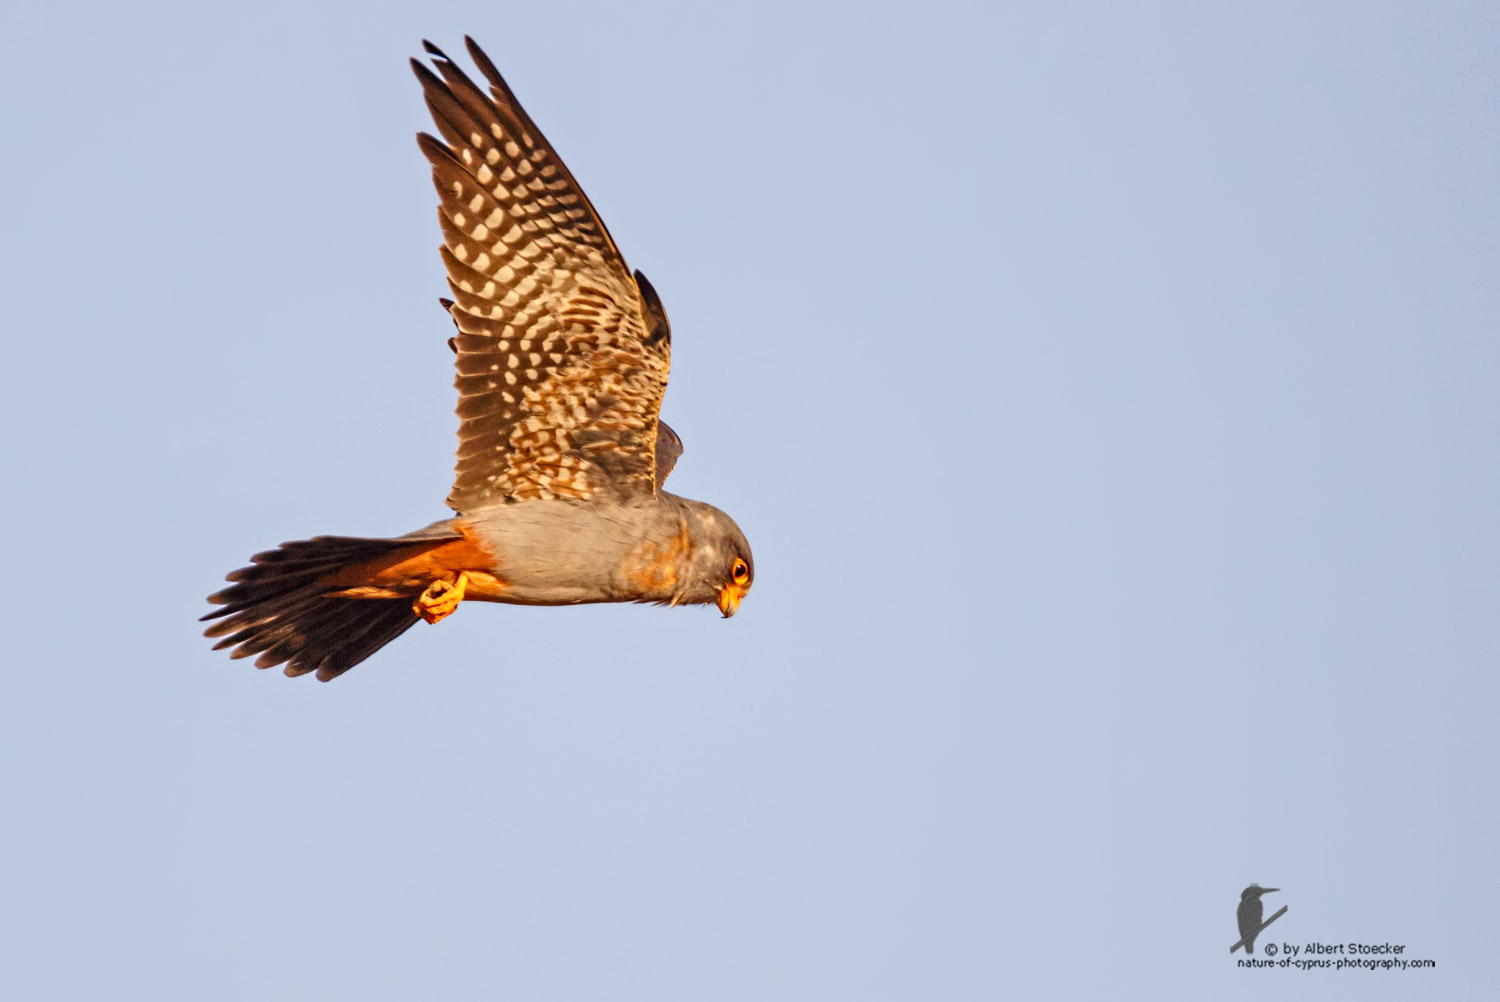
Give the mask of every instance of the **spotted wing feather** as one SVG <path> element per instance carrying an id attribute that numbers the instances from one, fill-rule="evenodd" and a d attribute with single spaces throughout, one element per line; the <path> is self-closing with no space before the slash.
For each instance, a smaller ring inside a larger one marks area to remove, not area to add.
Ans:
<path id="1" fill-rule="evenodd" d="M 469 39 L 468 50 L 489 84 L 487 93 L 430 42 L 436 72 L 413 60 L 440 138 L 421 133 L 418 143 L 432 165 L 444 238 L 442 254 L 453 296 L 460 446 L 450 506 L 463 513 L 511 500 L 591 497 L 600 493 L 627 494 L 656 490 L 655 449 L 659 408 L 670 368 L 670 334 L 659 301 L 642 275 L 632 275 L 590 202 L 482 51 Z"/>

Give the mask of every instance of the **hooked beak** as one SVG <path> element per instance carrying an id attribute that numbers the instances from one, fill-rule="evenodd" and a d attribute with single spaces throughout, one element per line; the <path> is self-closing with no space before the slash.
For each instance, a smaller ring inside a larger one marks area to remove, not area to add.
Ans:
<path id="1" fill-rule="evenodd" d="M 717 599 L 717 605 L 724 618 L 732 617 L 737 611 L 740 603 L 747 590 L 735 584 L 728 584 L 720 592 Z"/>

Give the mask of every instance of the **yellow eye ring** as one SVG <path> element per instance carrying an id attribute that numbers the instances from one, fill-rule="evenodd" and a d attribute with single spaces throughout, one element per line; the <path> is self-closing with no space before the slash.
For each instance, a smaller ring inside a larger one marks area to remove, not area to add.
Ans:
<path id="1" fill-rule="evenodd" d="M 747 563 L 742 559 L 737 558 L 733 564 L 732 573 L 732 579 L 734 584 L 739 585 L 743 585 L 747 583 L 749 579 L 749 569 Z"/>

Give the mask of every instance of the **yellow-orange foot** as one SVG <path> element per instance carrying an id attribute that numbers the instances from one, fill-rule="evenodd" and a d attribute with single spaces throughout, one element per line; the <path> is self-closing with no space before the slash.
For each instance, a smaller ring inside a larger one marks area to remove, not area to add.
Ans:
<path id="1" fill-rule="evenodd" d="M 464 598 L 467 582 L 467 575 L 461 572 L 455 581 L 451 582 L 440 580 L 433 581 L 416 600 L 413 604 L 413 610 L 429 624 L 433 624 L 453 613 Z"/>

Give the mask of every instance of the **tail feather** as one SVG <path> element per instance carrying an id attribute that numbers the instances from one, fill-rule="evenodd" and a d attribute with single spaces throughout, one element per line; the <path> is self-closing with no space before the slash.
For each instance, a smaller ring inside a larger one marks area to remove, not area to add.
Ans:
<path id="1" fill-rule="evenodd" d="M 354 600 L 334 598 L 323 600 L 331 604 L 340 603 L 344 606 L 380 606 L 374 610 L 349 610 L 341 606 L 320 629 L 328 631 L 339 638 L 338 642 L 312 658 L 302 659 L 287 666 L 286 674 L 294 676 L 314 672 L 321 681 L 328 681 L 358 664 L 398 637 L 419 620 L 408 600 Z"/>
<path id="2" fill-rule="evenodd" d="M 389 539 L 365 539 L 350 537 L 316 537 L 312 539 L 283 544 L 280 548 L 255 554 L 250 565 L 231 572 L 225 579 L 235 583 L 211 596 L 208 601 L 227 606 L 202 618 L 211 619 L 229 615 L 246 604 L 287 593 L 349 565 L 375 559 L 401 547 L 413 545 L 411 540 Z"/>
<path id="3" fill-rule="evenodd" d="M 265 624 L 289 608 L 321 593 L 315 586 L 295 590 L 286 594 L 263 599 L 213 624 L 205 630 L 205 637 L 224 637 L 215 645 L 214 650 L 232 647 L 251 636 L 255 627 Z M 212 615 L 223 615 L 229 610 L 216 610 Z"/>
<path id="4" fill-rule="evenodd" d="M 394 551 L 430 541 L 438 544 L 452 537 L 427 535 L 422 538 L 369 539 L 350 537 L 321 537 L 289 543 L 251 557 L 251 564 L 228 574 L 231 585 L 208 598 L 222 607 L 202 617 L 203 621 L 218 620 L 204 630 L 207 637 L 220 638 L 214 649 L 234 647 L 231 658 L 255 657 L 258 669 L 285 664 L 284 673 L 291 677 L 314 673 L 325 682 L 356 666 L 419 621 L 408 598 L 347 598 L 329 594 L 325 579 L 343 569 L 387 556 Z"/>

